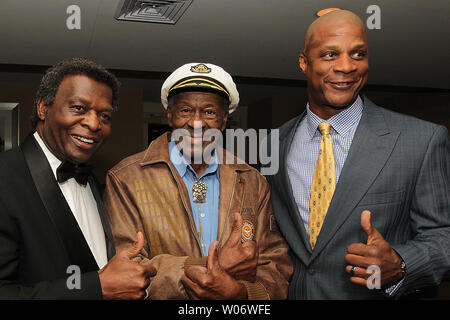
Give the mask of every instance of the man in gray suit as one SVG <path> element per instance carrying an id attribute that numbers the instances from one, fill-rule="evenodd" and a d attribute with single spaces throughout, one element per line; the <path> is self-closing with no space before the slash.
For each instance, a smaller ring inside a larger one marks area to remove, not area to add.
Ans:
<path id="1" fill-rule="evenodd" d="M 339 10 L 324 15 L 312 23 L 305 36 L 304 50 L 300 56 L 300 67 L 307 77 L 308 106 L 305 112 L 280 127 L 280 171 L 268 178 L 272 194 L 272 203 L 279 227 L 291 248 L 294 270 L 289 289 L 289 299 L 364 299 L 420 297 L 432 292 L 450 269 L 450 143 L 447 128 L 380 108 L 359 93 L 366 81 L 368 73 L 368 43 L 364 23 L 350 11 Z"/>

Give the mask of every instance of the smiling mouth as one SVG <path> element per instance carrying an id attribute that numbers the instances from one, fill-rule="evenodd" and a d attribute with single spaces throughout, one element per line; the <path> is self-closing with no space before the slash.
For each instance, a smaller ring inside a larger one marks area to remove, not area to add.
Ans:
<path id="1" fill-rule="evenodd" d="M 91 144 L 93 144 L 97 142 L 93 139 L 87 137 L 76 135 L 70 135 L 74 138 L 84 143 Z"/>
<path id="2" fill-rule="evenodd" d="M 340 82 L 330 82 L 332 81 L 328 82 L 333 85 L 338 87 L 342 87 L 342 88 L 350 86 L 356 82 L 356 81 Z"/>

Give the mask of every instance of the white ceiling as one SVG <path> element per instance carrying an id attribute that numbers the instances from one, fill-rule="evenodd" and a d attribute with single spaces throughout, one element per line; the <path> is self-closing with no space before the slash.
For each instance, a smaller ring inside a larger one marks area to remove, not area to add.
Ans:
<path id="1" fill-rule="evenodd" d="M 118 21 L 113 18 L 120 0 L 0 0 L 0 64 L 51 65 L 65 57 L 82 56 L 92 59 L 111 69 L 168 72 L 187 62 L 210 62 L 221 65 L 234 76 L 301 80 L 305 79 L 298 67 L 298 55 L 302 49 L 303 35 L 308 25 L 313 21 L 315 12 L 326 7 L 338 7 L 352 10 L 365 21 L 370 15 L 365 10 L 371 5 L 378 5 L 381 9 L 381 30 L 369 30 L 370 65 L 369 84 L 439 88 L 450 89 L 450 30 L 448 23 L 450 16 L 450 0 L 421 1 L 417 0 L 337 0 L 195 0 L 176 25 Z M 69 16 L 66 12 L 67 6 L 77 4 L 81 10 L 81 30 L 67 30 L 66 21 Z"/>

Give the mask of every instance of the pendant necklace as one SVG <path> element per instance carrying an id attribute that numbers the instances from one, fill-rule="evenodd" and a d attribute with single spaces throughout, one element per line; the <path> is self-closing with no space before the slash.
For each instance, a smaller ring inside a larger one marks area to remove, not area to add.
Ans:
<path id="1" fill-rule="evenodd" d="M 199 228 L 200 230 L 199 235 L 201 243 L 203 250 L 203 254 L 206 255 L 206 245 L 203 232 L 201 220 L 201 212 L 200 203 L 201 203 L 205 202 L 207 189 L 208 188 L 206 184 L 204 183 L 203 179 L 200 179 L 196 181 L 192 176 L 189 171 L 189 169 L 187 169 L 187 171 L 192 180 L 193 180 L 194 184 L 192 188 L 193 200 L 198 206 L 198 216 Z"/>
<path id="2" fill-rule="evenodd" d="M 190 176 L 194 183 L 193 188 L 192 186 L 193 201 L 197 203 L 201 203 L 205 202 L 207 189 L 207 186 L 202 179 L 196 181 L 191 175 L 188 170 L 189 177 Z"/>

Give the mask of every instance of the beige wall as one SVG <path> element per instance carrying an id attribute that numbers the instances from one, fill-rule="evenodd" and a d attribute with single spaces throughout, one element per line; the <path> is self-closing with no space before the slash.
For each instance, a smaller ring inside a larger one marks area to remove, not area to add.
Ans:
<path id="1" fill-rule="evenodd" d="M 29 84 L 4 83 L 0 82 L 0 101 L 3 102 L 19 103 L 19 138 L 21 143 L 31 129 L 30 120 L 30 116 L 34 99 L 34 96 L 38 86 L 37 85 Z"/>
<path id="2" fill-rule="evenodd" d="M 121 160 L 126 157 L 142 150 L 143 141 L 142 129 L 144 121 L 143 116 L 143 106 L 142 89 L 136 88 L 121 88 L 119 99 L 119 110 L 113 114 L 113 121 L 112 132 L 108 140 L 100 150 L 96 153 L 92 159 L 96 176 L 101 183 L 104 183 L 107 170 L 111 168 Z"/>
<path id="3" fill-rule="evenodd" d="M 440 92 L 433 93 L 431 92 L 392 92 L 386 91 L 366 90 L 365 95 L 375 103 L 379 105 L 397 112 L 410 115 L 418 118 L 446 126 L 450 131 L 450 93 Z"/>

